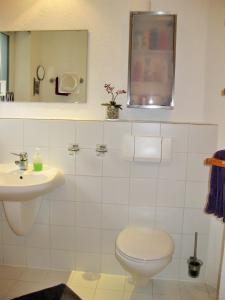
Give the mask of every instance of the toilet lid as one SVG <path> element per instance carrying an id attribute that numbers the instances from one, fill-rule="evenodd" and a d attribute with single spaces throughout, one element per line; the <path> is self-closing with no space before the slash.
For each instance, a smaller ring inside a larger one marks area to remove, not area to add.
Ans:
<path id="1" fill-rule="evenodd" d="M 121 252 L 130 257 L 135 259 L 146 260 L 155 260 L 172 255 L 174 248 L 174 244 L 172 239 L 168 233 L 161 230 L 144 227 L 136 227 L 128 227 L 121 231 L 117 238 L 116 243 L 116 248 Z"/>

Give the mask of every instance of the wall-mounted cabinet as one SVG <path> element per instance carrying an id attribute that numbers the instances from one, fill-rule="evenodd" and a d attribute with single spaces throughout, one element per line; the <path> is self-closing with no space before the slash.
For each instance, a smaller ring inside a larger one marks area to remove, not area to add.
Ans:
<path id="1" fill-rule="evenodd" d="M 174 104 L 173 97 L 175 66 L 175 52 L 176 30 L 176 15 L 169 14 L 158 12 L 131 12 L 130 19 L 130 35 L 129 70 L 128 103 L 128 107 L 141 108 L 173 108 Z"/>

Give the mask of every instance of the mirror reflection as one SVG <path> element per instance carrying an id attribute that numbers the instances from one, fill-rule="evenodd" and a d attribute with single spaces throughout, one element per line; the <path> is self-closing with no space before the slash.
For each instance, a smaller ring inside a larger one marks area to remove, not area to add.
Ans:
<path id="1" fill-rule="evenodd" d="M 86 102 L 87 69 L 88 34 L 87 30 L 63 31 L 30 31 L 0 32 L 0 101 L 41 102 L 77 102 L 79 103 Z"/>

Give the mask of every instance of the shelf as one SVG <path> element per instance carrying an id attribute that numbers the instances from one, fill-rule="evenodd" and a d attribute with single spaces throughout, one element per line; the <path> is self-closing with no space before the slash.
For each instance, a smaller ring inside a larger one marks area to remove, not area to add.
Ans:
<path id="1" fill-rule="evenodd" d="M 174 51 L 171 49 L 133 49 L 133 52 L 145 52 L 149 53 L 147 52 L 151 53 L 153 52 L 160 53 L 171 53 Z"/>
<path id="2" fill-rule="evenodd" d="M 133 86 L 133 84 L 138 85 L 144 85 L 149 84 L 147 85 L 152 84 L 165 84 L 165 82 L 167 83 L 172 82 L 172 80 L 168 81 L 170 80 L 166 81 L 153 80 L 149 81 L 151 80 L 147 81 L 148 80 L 140 81 L 132 81 L 134 80 L 131 81 Z"/>

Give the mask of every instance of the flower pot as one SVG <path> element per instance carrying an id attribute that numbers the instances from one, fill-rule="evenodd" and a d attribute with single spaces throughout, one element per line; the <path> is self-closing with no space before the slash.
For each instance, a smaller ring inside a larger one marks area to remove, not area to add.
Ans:
<path id="1" fill-rule="evenodd" d="M 106 118 L 109 119 L 118 119 L 119 117 L 119 108 L 114 106 L 107 106 L 106 114 Z"/>

